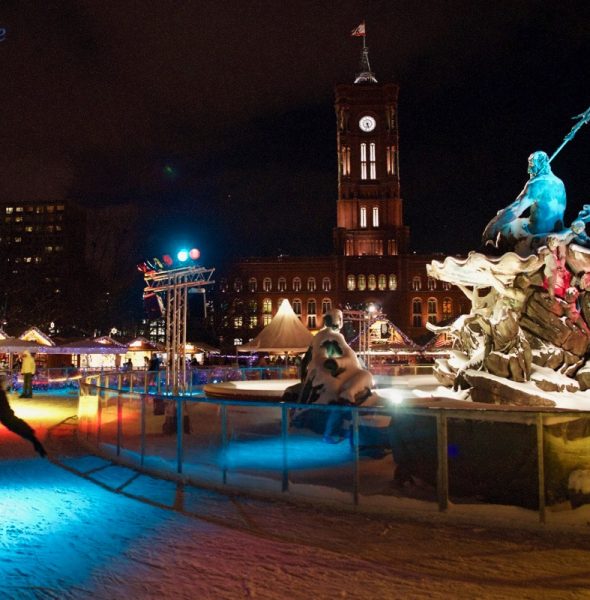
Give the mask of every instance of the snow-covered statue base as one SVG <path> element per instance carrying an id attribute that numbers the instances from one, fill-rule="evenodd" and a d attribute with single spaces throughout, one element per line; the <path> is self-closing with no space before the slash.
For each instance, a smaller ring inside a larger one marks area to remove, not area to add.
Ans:
<path id="1" fill-rule="evenodd" d="M 497 258 L 472 251 L 465 260 L 449 257 L 442 262 L 434 261 L 426 267 L 429 276 L 458 286 L 471 301 L 471 310 L 446 328 L 427 324 L 430 330 L 447 332 L 454 340 L 450 358 L 437 360 L 435 374 L 441 383 L 458 388 L 471 387 L 471 398 L 476 401 L 529 405 L 555 405 L 542 391 L 582 391 L 590 388 L 590 364 L 588 352 L 590 341 L 590 250 L 590 239 L 585 233 L 585 224 L 590 218 L 590 207 L 585 205 L 569 228 L 564 228 L 562 222 L 565 205 L 565 190 L 561 181 L 552 174 L 546 153 L 535 152 L 529 159 L 529 181 L 515 202 L 500 212 L 488 225 L 484 233 L 484 243 L 509 250 Z M 552 204 L 551 199 L 556 193 L 560 201 Z M 530 210 L 530 219 L 520 216 Z"/>
<path id="2" fill-rule="evenodd" d="M 381 399 L 373 393 L 374 384 L 372 375 L 361 363 L 357 356 L 340 332 L 343 322 L 342 310 L 334 309 L 324 315 L 324 326 L 316 335 L 302 362 L 301 383 L 288 390 L 283 398 L 303 404 L 330 404 L 344 406 L 372 406 L 378 404 Z M 349 411 L 340 411 L 308 410 L 297 413 L 292 422 L 293 426 L 306 427 L 323 434 L 324 441 L 328 443 L 339 443 L 345 436 L 344 422 L 350 418 Z M 389 418 L 361 416 L 361 429 L 363 429 L 361 444 L 367 446 L 379 446 L 388 445 L 386 428 L 389 424 Z"/>

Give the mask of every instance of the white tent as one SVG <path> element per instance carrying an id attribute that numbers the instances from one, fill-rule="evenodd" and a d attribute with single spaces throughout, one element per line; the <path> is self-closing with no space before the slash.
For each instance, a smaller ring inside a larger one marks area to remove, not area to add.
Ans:
<path id="1" fill-rule="evenodd" d="M 306 351 L 311 343 L 313 337 L 294 312 L 288 300 L 284 299 L 276 314 L 272 320 L 252 341 L 237 348 L 239 352 L 301 353 Z"/>

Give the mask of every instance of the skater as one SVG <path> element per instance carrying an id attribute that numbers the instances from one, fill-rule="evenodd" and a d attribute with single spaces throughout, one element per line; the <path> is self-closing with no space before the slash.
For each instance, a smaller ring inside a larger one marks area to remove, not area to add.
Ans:
<path id="1" fill-rule="evenodd" d="M 28 350 L 25 350 L 22 354 L 22 358 L 21 373 L 23 377 L 23 389 L 20 398 L 32 398 L 32 380 L 36 370 L 36 366 L 35 361 Z"/>
<path id="2" fill-rule="evenodd" d="M 15 415 L 9 404 L 7 395 L 5 389 L 5 377 L 0 375 L 0 421 L 6 428 L 31 442 L 37 453 L 43 458 L 47 455 L 46 451 L 42 444 L 35 435 L 34 431 L 26 422 Z"/>

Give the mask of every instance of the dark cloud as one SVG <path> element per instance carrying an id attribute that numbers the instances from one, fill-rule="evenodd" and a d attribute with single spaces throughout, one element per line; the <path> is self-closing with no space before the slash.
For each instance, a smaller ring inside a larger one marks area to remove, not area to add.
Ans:
<path id="1" fill-rule="evenodd" d="M 587 2 L 510 1 L 343 2 L 212 1 L 23 1 L 4 2 L 0 8 L 0 26 L 8 31 L 0 47 L 3 83 L 0 99 L 0 169 L 11 182 L 0 185 L 0 197 L 43 193 L 75 195 L 93 202 L 139 200 L 154 215 L 165 208 L 169 216 L 155 219 L 142 237 L 148 244 L 177 235 L 210 237 L 212 255 L 234 252 L 255 254 L 285 247 L 291 252 L 329 249 L 331 229 L 335 222 L 336 172 L 333 85 L 352 80 L 359 60 L 360 40 L 349 36 L 351 29 L 366 18 L 372 65 L 380 81 L 399 81 L 402 191 L 416 249 L 462 251 L 472 248 L 488 218 L 517 195 L 526 177 L 526 156 L 535 148 L 555 149 L 571 126 L 570 118 L 590 106 L 588 27 L 590 6 Z M 554 163 L 556 172 L 566 181 L 573 211 L 590 198 L 586 166 L 590 149 L 589 126 Z"/>

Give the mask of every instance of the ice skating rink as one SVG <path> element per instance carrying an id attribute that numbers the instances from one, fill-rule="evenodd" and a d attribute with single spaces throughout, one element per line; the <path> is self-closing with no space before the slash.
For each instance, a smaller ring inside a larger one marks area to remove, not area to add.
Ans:
<path id="1" fill-rule="evenodd" d="M 451 526 L 442 522 L 378 517 L 224 495 L 149 477 L 127 468 L 115 466 L 78 448 L 74 439 L 76 400 L 73 396 L 36 396 L 31 402 L 10 398 L 16 413 L 30 422 L 47 445 L 52 461 L 38 459 L 29 443 L 1 428 L 0 435 L 0 598 L 13 599 L 127 598 L 238 599 L 434 599 L 579 599 L 590 598 L 590 538 L 586 532 L 564 534 L 541 530 L 499 529 L 483 526 Z"/>

